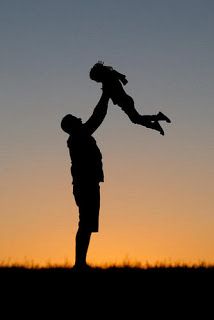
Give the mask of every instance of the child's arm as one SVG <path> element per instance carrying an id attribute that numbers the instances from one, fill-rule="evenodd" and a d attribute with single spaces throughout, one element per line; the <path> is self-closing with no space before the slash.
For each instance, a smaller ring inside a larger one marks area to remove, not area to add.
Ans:
<path id="1" fill-rule="evenodd" d="M 128 82 L 128 80 L 127 80 L 125 75 L 118 72 L 119 71 L 113 70 L 112 71 L 117 78 L 124 84 L 122 85 L 126 85 Z"/>
<path id="2" fill-rule="evenodd" d="M 128 80 L 127 80 L 125 75 L 120 73 L 114 69 L 113 68 L 112 66 L 104 66 L 104 62 L 100 61 L 98 62 L 101 63 L 105 69 L 106 68 L 109 72 L 110 70 L 114 75 L 114 76 L 120 80 L 123 84 L 124 85 L 126 85 L 128 82 Z"/>

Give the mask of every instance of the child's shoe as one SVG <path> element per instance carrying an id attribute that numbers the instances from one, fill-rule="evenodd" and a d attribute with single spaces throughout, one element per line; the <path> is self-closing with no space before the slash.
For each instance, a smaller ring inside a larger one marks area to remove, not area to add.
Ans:
<path id="1" fill-rule="evenodd" d="M 164 135 L 164 131 L 159 123 L 159 122 L 156 121 L 152 123 L 152 127 L 151 128 L 160 132 L 161 135 Z"/>
<path id="2" fill-rule="evenodd" d="M 157 121 L 166 121 L 167 123 L 171 123 L 171 120 L 165 115 L 161 112 L 160 111 L 157 115 Z"/>

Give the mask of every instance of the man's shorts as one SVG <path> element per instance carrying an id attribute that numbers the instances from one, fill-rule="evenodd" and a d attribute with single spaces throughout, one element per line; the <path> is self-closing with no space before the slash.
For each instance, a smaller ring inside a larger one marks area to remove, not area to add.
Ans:
<path id="1" fill-rule="evenodd" d="M 98 232 L 99 226 L 99 221 L 100 199 L 100 188 L 99 183 L 95 182 L 97 183 L 83 184 L 74 184 L 73 187 L 73 192 L 76 203 L 79 208 L 79 228 L 81 228 L 90 232 Z"/>

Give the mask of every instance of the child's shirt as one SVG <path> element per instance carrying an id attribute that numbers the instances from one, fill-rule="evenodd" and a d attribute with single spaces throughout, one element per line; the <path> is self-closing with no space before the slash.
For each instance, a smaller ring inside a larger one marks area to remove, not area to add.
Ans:
<path id="1" fill-rule="evenodd" d="M 125 76 L 114 70 L 112 70 L 108 72 L 108 76 L 106 76 L 106 78 L 103 82 L 103 86 L 107 87 L 110 97 L 115 105 L 121 102 L 121 99 L 124 99 L 124 96 L 126 96 L 126 92 L 123 88 L 122 82 L 124 85 L 128 82 L 125 77 Z"/>

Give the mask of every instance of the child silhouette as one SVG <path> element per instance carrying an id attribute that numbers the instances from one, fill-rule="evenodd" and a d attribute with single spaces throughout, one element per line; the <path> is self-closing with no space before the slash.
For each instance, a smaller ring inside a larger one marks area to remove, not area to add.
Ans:
<path id="1" fill-rule="evenodd" d="M 109 96 L 112 100 L 113 104 L 118 105 L 128 116 L 133 123 L 141 125 L 158 131 L 162 135 L 164 135 L 164 131 L 158 121 L 165 121 L 170 124 L 171 120 L 161 112 L 156 115 L 143 115 L 139 114 L 135 107 L 133 98 L 126 93 L 123 87 L 128 82 L 125 75 L 120 73 L 112 68 L 111 66 L 105 66 L 102 61 L 98 61 L 91 69 L 89 75 L 92 80 L 102 83 L 103 87 L 108 91 Z"/>

